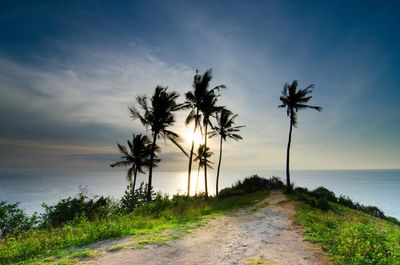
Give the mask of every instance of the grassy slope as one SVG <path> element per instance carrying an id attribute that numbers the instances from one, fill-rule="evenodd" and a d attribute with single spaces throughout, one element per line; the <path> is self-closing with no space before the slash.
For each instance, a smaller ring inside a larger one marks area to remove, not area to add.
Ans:
<path id="1" fill-rule="evenodd" d="M 355 211 L 337 204 L 331 204 L 333 210 L 326 212 L 316 209 L 304 204 L 298 204 L 297 210 L 296 219 L 303 225 L 307 240 L 320 243 L 331 258 L 335 264 L 357 265 L 361 264 L 366 265 L 370 264 L 383 265 L 400 265 L 400 227 L 390 222 L 373 217 L 364 213 Z"/>
<path id="2" fill-rule="evenodd" d="M 85 219 L 77 220 L 63 227 L 45 230 L 32 230 L 22 236 L 9 238 L 0 243 L 0 264 L 40 264 L 44 263 L 61 264 L 69 264 L 96 255 L 93 251 L 87 250 L 77 252 L 76 247 L 81 247 L 97 241 L 124 236 L 134 235 L 135 241 L 131 247 L 140 247 L 147 243 L 154 242 L 162 243 L 179 237 L 184 233 L 197 226 L 205 219 L 230 210 L 254 204 L 262 200 L 267 196 L 268 192 L 261 192 L 248 195 L 231 197 L 220 200 L 212 198 L 208 200 L 197 198 L 182 198 L 158 204 L 145 205 L 130 214 L 117 216 L 88 223 Z M 118 245 L 115 250 L 119 249 Z"/>

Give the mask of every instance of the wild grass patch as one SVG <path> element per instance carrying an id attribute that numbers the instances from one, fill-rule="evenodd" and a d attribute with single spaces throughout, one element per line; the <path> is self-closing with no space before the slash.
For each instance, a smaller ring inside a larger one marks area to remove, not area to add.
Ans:
<path id="1" fill-rule="evenodd" d="M 336 264 L 359 265 L 359 264 L 368 265 L 400 265 L 400 230 L 399 226 L 393 223 L 376 218 L 362 212 L 355 211 L 337 204 L 331 203 L 332 210 L 328 211 L 323 211 L 303 204 L 298 206 L 297 210 L 296 219 L 304 226 L 304 230 L 307 240 L 320 243 L 331 258 Z"/>

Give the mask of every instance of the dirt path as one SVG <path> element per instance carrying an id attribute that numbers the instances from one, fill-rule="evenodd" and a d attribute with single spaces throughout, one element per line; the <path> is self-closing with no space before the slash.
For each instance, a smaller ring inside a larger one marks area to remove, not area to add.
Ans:
<path id="1" fill-rule="evenodd" d="M 120 265 L 127 264 L 176 265 L 209 264 L 247 264 L 250 258 L 282 264 L 304 265 L 309 264 L 329 264 L 323 256 L 319 248 L 312 244 L 303 240 L 301 228 L 292 223 L 295 211 L 293 202 L 287 201 L 284 195 L 280 192 L 272 192 L 266 203 L 247 209 L 242 209 L 208 221 L 206 225 L 197 229 L 191 234 L 162 246 L 150 245 L 143 249 L 125 249 L 115 252 L 102 251 L 102 255 L 91 261 L 87 261 L 80 264 L 116 264 Z M 122 242 L 112 241 L 117 245 Z"/>

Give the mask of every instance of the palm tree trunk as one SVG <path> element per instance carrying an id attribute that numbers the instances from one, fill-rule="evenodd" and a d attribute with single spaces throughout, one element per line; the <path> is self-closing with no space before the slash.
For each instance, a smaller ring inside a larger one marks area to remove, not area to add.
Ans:
<path id="1" fill-rule="evenodd" d="M 148 186 L 147 196 L 147 200 L 150 202 L 152 199 L 151 193 L 152 189 L 152 173 L 154 157 L 155 148 L 156 144 L 157 134 L 158 133 L 154 132 L 152 145 L 151 150 L 150 162 L 149 169 Z"/>
<path id="2" fill-rule="evenodd" d="M 134 192 L 135 190 L 135 188 L 137 176 L 137 170 L 135 170 L 134 173 L 133 189 Z"/>
<path id="3" fill-rule="evenodd" d="M 198 187 L 198 183 L 200 168 L 200 161 L 199 164 L 197 174 L 196 184 L 195 191 L 196 196 L 197 194 Z"/>
<path id="4" fill-rule="evenodd" d="M 190 194 L 190 187 L 191 173 L 192 163 L 194 147 L 194 137 L 197 127 L 197 119 L 199 111 L 198 109 L 196 113 L 195 124 L 193 133 L 193 137 L 191 147 L 190 155 L 189 159 L 188 174 L 188 188 L 187 195 L 189 198 Z"/>
<path id="5" fill-rule="evenodd" d="M 218 198 L 219 192 L 218 186 L 219 182 L 219 176 L 221 163 L 222 157 L 222 137 L 221 135 L 220 142 L 220 150 L 218 166 L 217 170 L 216 185 L 216 195 Z"/>
<path id="6" fill-rule="evenodd" d="M 290 120 L 290 126 L 288 142 L 287 149 L 286 166 L 286 188 L 287 192 L 289 192 L 291 191 L 290 178 L 289 166 L 290 156 L 291 137 L 292 133 L 292 129 L 293 125 L 292 124 L 292 120 Z"/>
<path id="7" fill-rule="evenodd" d="M 207 176 L 207 159 L 206 155 L 207 145 L 207 137 L 208 123 L 208 119 L 205 125 L 205 133 L 204 150 L 204 158 L 206 162 L 205 161 L 204 168 L 205 184 L 205 198 L 208 198 L 208 193 Z"/>

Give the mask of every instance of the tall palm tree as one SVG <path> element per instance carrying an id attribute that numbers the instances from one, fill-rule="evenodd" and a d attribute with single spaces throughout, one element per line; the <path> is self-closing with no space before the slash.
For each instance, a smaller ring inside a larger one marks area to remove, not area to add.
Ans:
<path id="1" fill-rule="evenodd" d="M 316 106 L 306 105 L 312 97 L 311 95 L 314 85 L 312 84 L 303 89 L 297 89 L 298 83 L 295 79 L 291 84 L 286 83 L 282 91 L 282 95 L 280 98 L 282 104 L 277 107 L 288 109 L 287 110 L 287 115 L 290 120 L 290 125 L 288 143 L 287 147 L 286 168 L 286 188 L 288 192 L 291 191 L 290 179 L 289 164 L 290 151 L 292 130 L 293 127 L 297 128 L 297 113 L 299 110 L 310 109 L 314 109 L 318 111 L 322 111 L 322 107 Z"/>
<path id="2" fill-rule="evenodd" d="M 186 93 L 185 96 L 186 100 L 185 102 L 186 106 L 191 110 L 185 121 L 185 124 L 188 125 L 192 122 L 194 122 L 194 127 L 193 132 L 195 133 L 199 128 L 201 131 L 201 117 L 202 117 L 200 109 L 203 102 L 206 97 L 211 95 L 217 90 L 224 87 L 223 85 L 219 86 L 209 89 L 209 84 L 212 78 L 212 69 L 208 69 L 202 76 L 197 69 L 194 77 L 192 86 L 193 90 Z M 188 175 L 188 180 L 187 195 L 190 196 L 190 189 L 191 173 L 193 156 L 194 148 L 194 137 L 192 140 L 190 152 L 189 156 Z"/>
<path id="3" fill-rule="evenodd" d="M 211 157 L 213 154 L 213 152 L 211 152 L 209 147 L 205 147 L 205 145 L 203 144 L 201 144 L 198 149 L 196 154 L 195 157 L 194 161 L 199 161 L 197 176 L 196 187 L 196 194 L 197 192 L 197 186 L 200 169 L 201 168 L 206 166 L 206 165 L 210 168 L 212 168 L 211 164 L 213 164 L 214 163 L 207 158 Z"/>
<path id="4" fill-rule="evenodd" d="M 161 137 L 165 140 L 168 139 L 171 141 L 187 156 L 185 151 L 180 144 L 181 140 L 178 134 L 168 129 L 170 127 L 175 123 L 175 112 L 182 110 L 185 106 L 182 104 L 178 104 L 176 101 L 179 96 L 178 92 L 168 92 L 167 87 L 157 86 L 151 98 L 144 96 L 137 96 L 136 100 L 143 113 L 134 107 L 129 108 L 131 113 L 131 118 L 134 120 L 139 119 L 140 121 L 146 129 L 151 131 L 153 139 L 150 158 L 150 162 L 148 184 L 148 190 L 147 199 L 151 202 L 152 176 L 153 162 L 155 154 L 156 144 L 157 139 Z"/>
<path id="5" fill-rule="evenodd" d="M 205 97 L 200 107 L 200 111 L 202 112 L 203 117 L 203 121 L 202 121 L 204 129 L 204 145 L 207 150 L 207 140 L 209 136 L 208 130 L 208 126 L 212 126 L 211 120 L 210 119 L 211 117 L 217 115 L 215 114 L 225 107 L 220 106 L 217 106 L 217 97 L 219 96 L 214 93 L 211 93 Z M 204 165 L 205 188 L 205 197 L 208 198 L 208 194 L 207 173 L 207 164 Z"/>
<path id="6" fill-rule="evenodd" d="M 235 126 L 235 119 L 237 118 L 238 114 L 233 115 L 233 113 L 227 109 L 223 108 L 216 116 L 217 124 L 216 126 L 212 126 L 213 130 L 210 135 L 210 138 L 219 135 L 220 137 L 220 149 L 219 160 L 217 169 L 216 186 L 216 194 L 218 198 L 219 189 L 218 189 L 220 169 L 222 156 L 222 142 L 229 138 L 233 139 L 237 141 L 243 139 L 237 132 L 242 128 L 246 126 Z"/>
<path id="7" fill-rule="evenodd" d="M 134 135 L 132 141 L 127 140 L 128 148 L 124 146 L 117 143 L 118 148 L 120 152 L 123 156 L 121 157 L 121 161 L 115 163 L 109 166 L 114 167 L 123 167 L 130 166 L 127 172 L 127 179 L 129 183 L 132 183 L 132 174 L 133 176 L 133 191 L 135 188 L 138 173 L 144 174 L 144 168 L 150 168 L 151 147 L 152 147 L 151 141 L 148 136 L 140 134 Z M 153 167 L 158 166 L 156 165 L 160 160 L 155 158 L 153 162 Z M 159 147 L 155 145 L 155 152 L 159 152 Z"/>

